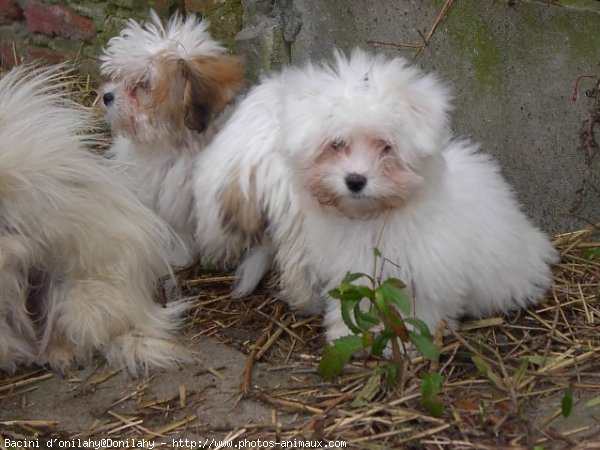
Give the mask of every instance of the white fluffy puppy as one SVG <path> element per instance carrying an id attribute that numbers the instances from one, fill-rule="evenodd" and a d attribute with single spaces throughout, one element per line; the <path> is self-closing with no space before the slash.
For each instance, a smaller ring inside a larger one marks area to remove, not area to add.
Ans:
<path id="1" fill-rule="evenodd" d="M 111 79 L 102 89 L 100 96 L 115 138 L 109 153 L 115 159 L 128 163 L 140 198 L 170 224 L 187 247 L 187 251 L 173 255 L 172 261 L 177 265 L 186 265 L 196 253 L 193 238 L 195 223 L 194 203 L 192 196 L 192 170 L 194 158 L 212 138 L 224 116 L 223 112 L 243 85 L 243 77 L 238 59 L 227 55 L 225 49 L 210 36 L 208 22 L 190 15 L 185 19 L 175 14 L 164 28 L 155 12 L 151 10 L 151 20 L 143 27 L 132 19 L 120 34 L 109 41 L 101 58 L 101 72 Z"/>
<path id="2" fill-rule="evenodd" d="M 443 318 L 453 325 L 464 315 L 483 316 L 538 302 L 551 282 L 551 266 L 557 255 L 547 237 L 532 225 L 520 209 L 514 194 L 501 175 L 498 165 L 472 144 L 450 140 L 449 123 L 450 100 L 448 89 L 432 75 L 423 73 L 400 58 L 389 59 L 355 50 L 349 58 L 338 53 L 333 64 L 289 69 L 269 78 L 249 93 L 221 132 L 198 161 L 196 182 L 197 210 L 205 212 L 211 203 L 218 205 L 211 214 L 199 215 L 197 235 L 205 251 L 216 259 L 237 260 L 242 246 L 251 251 L 240 267 L 242 292 L 250 291 L 267 268 L 273 253 L 280 273 L 281 294 L 291 305 L 307 312 L 324 311 L 329 341 L 349 333 L 341 318 L 340 301 L 328 298 L 328 291 L 339 284 L 347 272 L 373 273 L 375 246 L 389 262 L 383 265 L 381 277 L 396 277 L 406 282 L 416 315 L 432 328 Z"/>
<path id="3" fill-rule="evenodd" d="M 54 369 L 65 370 L 73 363 L 83 361 L 95 351 L 100 351 L 113 366 L 125 366 L 133 375 L 151 366 L 170 367 L 185 359 L 188 354 L 173 340 L 173 333 L 179 324 L 184 305 L 179 303 L 164 309 L 154 301 L 160 276 L 170 273 L 168 258 L 171 237 L 168 227 L 123 184 L 112 163 L 88 151 L 83 133 L 93 127 L 88 111 L 65 99 L 58 69 L 20 68 L 12 69 L 0 82 L 0 369 L 13 370 L 20 364 L 47 363 Z"/>

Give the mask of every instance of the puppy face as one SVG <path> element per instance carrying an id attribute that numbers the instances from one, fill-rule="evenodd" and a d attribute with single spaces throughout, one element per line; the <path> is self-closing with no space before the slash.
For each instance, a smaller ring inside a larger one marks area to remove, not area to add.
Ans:
<path id="1" fill-rule="evenodd" d="M 423 182 L 421 168 L 425 160 L 436 157 L 443 150 L 448 132 L 449 95 L 446 87 L 433 76 L 425 74 L 398 58 L 390 60 L 355 50 L 349 58 L 339 54 L 334 64 L 319 67 L 310 65 L 304 69 L 290 69 L 282 74 L 280 84 L 284 99 L 282 106 L 282 139 L 281 152 L 294 172 L 299 175 L 300 188 L 306 190 L 319 204 L 335 208 L 344 215 L 354 218 L 369 217 L 404 204 L 418 186 Z"/>
<path id="2" fill-rule="evenodd" d="M 225 54 L 225 50 L 212 39 L 208 31 L 208 23 L 190 16 L 185 20 L 176 15 L 164 29 L 157 16 L 153 14 L 152 21 L 143 28 L 134 21 L 118 36 L 110 40 L 102 57 L 102 72 L 110 78 L 110 82 L 104 85 L 100 93 L 100 102 L 114 131 L 125 135 L 133 140 L 145 143 L 154 143 L 165 138 L 172 142 L 184 139 L 192 132 L 202 133 L 243 86 L 243 76 L 238 59 Z"/>
<path id="3" fill-rule="evenodd" d="M 389 209 L 400 207 L 408 198 L 416 187 L 422 182 L 422 178 L 407 167 L 398 156 L 397 149 L 390 143 L 385 140 L 364 132 L 327 140 L 323 145 L 319 154 L 309 167 L 301 172 L 302 183 L 309 193 L 320 205 L 336 208 L 341 214 L 351 218 L 368 218 Z"/>
<path id="4" fill-rule="evenodd" d="M 214 118 L 233 98 L 243 84 L 241 71 L 235 58 L 225 56 L 219 57 L 200 57 L 190 61 L 172 58 L 168 55 L 158 55 L 149 63 L 148 70 L 134 78 L 117 78 L 104 85 L 100 94 L 101 102 L 114 132 L 121 133 L 139 142 L 152 142 L 161 137 L 169 137 L 170 141 L 185 135 L 185 129 L 200 133 L 204 132 Z"/>

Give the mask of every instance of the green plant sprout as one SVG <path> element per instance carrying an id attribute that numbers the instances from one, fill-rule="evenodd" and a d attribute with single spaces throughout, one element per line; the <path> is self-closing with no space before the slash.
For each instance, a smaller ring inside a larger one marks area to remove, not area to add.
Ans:
<path id="1" fill-rule="evenodd" d="M 353 355 L 367 351 L 372 355 L 381 357 L 387 349 L 391 348 L 392 360 L 382 367 L 376 368 L 367 384 L 354 402 L 358 404 L 373 397 L 382 381 L 387 388 L 392 388 L 404 374 L 402 372 L 403 364 L 407 357 L 407 346 L 409 342 L 426 360 L 435 361 L 439 360 L 439 353 L 435 346 L 433 337 L 427 325 L 422 320 L 411 316 L 411 301 L 404 291 L 406 285 L 395 277 L 382 281 L 381 276 L 376 277 L 377 260 L 381 257 L 382 263 L 379 271 L 381 275 L 384 262 L 388 262 L 382 255 L 378 248 L 374 248 L 374 275 L 362 273 L 348 273 L 339 286 L 329 291 L 329 296 L 340 301 L 343 321 L 353 334 L 338 338 L 324 347 L 318 370 L 319 374 L 326 380 L 331 380 L 342 372 L 345 365 Z M 421 379 L 421 403 L 428 412 L 437 417 L 443 415 L 443 405 L 439 397 L 443 382 L 443 378 L 440 374 L 428 372 Z M 368 279 L 370 286 L 358 283 L 360 279 Z"/>

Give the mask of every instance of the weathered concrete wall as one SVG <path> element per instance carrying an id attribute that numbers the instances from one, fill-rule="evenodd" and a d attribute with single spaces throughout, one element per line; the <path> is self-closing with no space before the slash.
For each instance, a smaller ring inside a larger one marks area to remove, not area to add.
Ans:
<path id="1" fill-rule="evenodd" d="M 550 231 L 568 230 L 600 219 L 600 197 L 593 187 L 598 184 L 599 171 L 588 165 L 578 138 L 582 122 L 590 117 L 591 100 L 582 95 L 576 103 L 571 100 L 574 82 L 581 74 L 599 74 L 600 52 L 600 3 L 594 0 L 547 2 L 523 1 L 457 0 L 434 35 L 429 46 L 419 55 L 417 63 L 427 70 L 435 70 L 452 85 L 455 95 L 454 127 L 458 135 L 477 141 L 500 161 L 506 178 L 514 185 L 526 210 L 540 226 Z M 414 56 L 415 50 L 398 46 L 375 45 L 373 41 L 401 44 L 420 44 L 434 22 L 444 1 L 388 0 L 242 0 L 244 8 L 244 28 L 238 36 L 238 52 L 246 55 L 250 78 L 262 71 L 274 70 L 284 64 L 330 57 L 333 47 L 345 50 L 358 46 L 390 55 Z M 594 86 L 593 81 L 584 80 L 582 92 Z"/>
<path id="2" fill-rule="evenodd" d="M 570 101 L 574 82 L 582 74 L 600 74 L 600 3 L 596 0 L 529 1 L 521 0 L 456 0 L 436 31 L 429 46 L 420 54 L 416 62 L 428 70 L 435 70 L 452 85 L 456 97 L 453 123 L 457 134 L 477 141 L 501 162 L 507 179 L 514 185 L 526 210 L 541 226 L 550 231 L 569 230 L 600 219 L 600 197 L 596 188 L 600 177 L 599 162 L 591 159 L 594 149 L 580 144 L 581 124 L 591 116 L 592 101 L 583 94 L 595 85 L 593 80 L 582 80 L 582 93 L 577 102 Z M 126 17 L 145 18 L 150 7 L 154 7 L 165 17 L 174 10 L 200 13 L 211 18 L 214 34 L 244 58 L 249 79 L 256 82 L 259 72 L 277 70 L 283 65 L 330 57 L 333 47 L 345 50 L 358 46 L 390 55 L 414 56 L 415 50 L 397 45 L 378 45 L 373 42 L 419 45 L 432 26 L 443 4 L 441 0 L 182 0 L 0 0 L 0 66 L 6 68 L 15 64 L 15 58 L 41 58 L 51 62 L 77 58 L 92 72 L 97 71 L 97 57 L 103 44 L 122 27 Z"/>

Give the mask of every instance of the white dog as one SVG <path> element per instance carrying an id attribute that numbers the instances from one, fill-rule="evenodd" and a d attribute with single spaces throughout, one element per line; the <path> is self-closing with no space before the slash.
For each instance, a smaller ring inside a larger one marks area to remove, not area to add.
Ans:
<path id="1" fill-rule="evenodd" d="M 449 123 L 450 100 L 448 89 L 433 76 L 424 74 L 400 58 L 388 59 L 355 50 L 349 58 L 339 54 L 332 65 L 291 68 L 269 78 L 249 93 L 219 135 L 198 159 L 195 186 L 198 212 L 216 203 L 213 213 L 198 216 L 197 237 L 206 253 L 218 260 L 236 260 L 243 256 L 240 247 L 250 251 L 238 270 L 242 277 L 239 292 L 246 293 L 254 287 L 268 267 L 272 253 L 280 273 L 281 296 L 293 306 L 307 312 L 324 311 L 328 341 L 349 333 L 341 318 L 339 301 L 329 298 L 328 291 L 339 284 L 347 272 L 373 273 L 375 246 L 389 262 L 382 266 L 381 278 L 395 277 L 405 281 L 415 312 L 432 330 L 442 318 L 454 325 L 463 315 L 482 316 L 538 302 L 551 282 L 551 266 L 557 255 L 547 237 L 534 227 L 522 213 L 512 191 L 502 177 L 498 166 L 473 144 L 450 140 Z"/>
<path id="2" fill-rule="evenodd" d="M 168 261 L 171 237 L 167 226 L 123 184 L 112 163 L 88 151 L 83 133 L 93 127 L 88 111 L 65 99 L 58 69 L 36 69 L 19 67 L 8 73 L 0 83 L 0 369 L 11 370 L 22 364 L 49 364 L 52 368 L 65 371 L 71 364 L 83 361 L 95 351 L 100 351 L 113 366 L 125 366 L 133 375 L 151 366 L 170 367 L 187 358 L 188 353 L 174 341 L 173 335 L 186 306 L 181 302 L 164 309 L 154 301 L 159 278 L 171 272 Z"/>
<path id="3" fill-rule="evenodd" d="M 109 41 L 102 57 L 101 71 L 111 79 L 101 90 L 101 101 L 116 138 L 109 152 L 114 159 L 128 163 L 140 198 L 170 224 L 187 247 L 187 252 L 174 255 L 171 261 L 180 266 L 188 264 L 196 252 L 193 237 L 195 225 L 194 203 L 192 196 L 192 170 L 194 158 L 210 141 L 227 114 L 222 113 L 243 85 L 243 77 L 238 59 L 227 55 L 225 49 L 210 36 L 208 22 L 191 15 L 184 19 L 176 14 L 164 28 L 156 14 L 151 11 L 151 22 L 144 27 L 130 19 L 128 25 L 120 34 Z"/>

